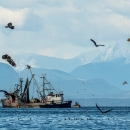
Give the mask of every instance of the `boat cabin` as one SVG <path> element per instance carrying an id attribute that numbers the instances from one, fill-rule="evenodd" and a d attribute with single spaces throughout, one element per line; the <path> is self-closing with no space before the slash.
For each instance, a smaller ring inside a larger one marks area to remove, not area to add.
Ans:
<path id="1" fill-rule="evenodd" d="M 47 95 L 46 102 L 47 103 L 52 104 L 50 103 L 54 104 L 52 103 L 59 103 L 57 102 L 61 103 L 63 100 L 63 93 L 59 93 L 55 94 L 52 92 L 51 92 Z"/>

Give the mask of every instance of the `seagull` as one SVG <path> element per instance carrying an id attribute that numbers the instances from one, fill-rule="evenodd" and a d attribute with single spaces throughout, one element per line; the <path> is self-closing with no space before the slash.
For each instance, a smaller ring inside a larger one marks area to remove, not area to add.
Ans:
<path id="1" fill-rule="evenodd" d="M 128 84 L 127 81 L 125 81 L 121 84 L 125 85 L 123 84 Z"/>
<path id="2" fill-rule="evenodd" d="M 127 41 L 130 42 L 130 38 L 128 38 Z"/>
<path id="3" fill-rule="evenodd" d="M 8 92 L 4 90 L 0 90 L 0 92 L 4 92 L 4 93 L 6 96 L 9 95 L 11 96 L 14 101 L 15 99 L 15 95 L 11 93 L 8 93 Z"/>
<path id="4" fill-rule="evenodd" d="M 16 67 L 16 64 L 9 55 L 5 54 L 6 55 L 2 55 L 2 59 L 4 59 L 8 61 L 8 63 L 15 67 Z"/>
<path id="5" fill-rule="evenodd" d="M 104 114 L 113 110 L 113 109 L 108 110 L 106 111 L 102 111 L 96 103 L 96 106 L 101 113 Z"/>
<path id="6" fill-rule="evenodd" d="M 8 26 L 4 26 L 7 28 L 14 29 L 14 25 L 13 27 L 11 22 L 6 25 Z"/>
<path id="7" fill-rule="evenodd" d="M 106 46 L 104 45 L 97 45 L 95 41 L 92 39 L 90 39 L 94 44 L 96 47 L 101 46 Z"/>

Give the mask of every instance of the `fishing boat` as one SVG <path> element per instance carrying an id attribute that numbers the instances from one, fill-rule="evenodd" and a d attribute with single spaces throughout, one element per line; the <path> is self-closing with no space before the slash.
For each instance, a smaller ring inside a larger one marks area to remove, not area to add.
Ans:
<path id="1" fill-rule="evenodd" d="M 33 74 L 31 70 L 31 66 L 27 65 L 27 69 L 29 70 L 31 75 L 31 79 L 29 80 L 27 77 L 26 82 L 24 89 L 25 90 L 22 90 L 23 86 L 22 84 L 23 80 L 21 77 L 20 82 L 21 83 L 17 84 L 16 88 L 13 92 L 9 92 L 2 90 L 0 90 L 0 92 L 4 92 L 5 96 L 5 99 L 1 99 L 2 105 L 5 108 L 71 108 L 71 105 L 72 101 L 70 100 L 64 100 L 64 96 L 63 92 L 57 92 L 51 84 L 46 78 L 46 76 L 43 76 L 41 77 L 43 82 L 42 85 L 42 90 L 40 90 L 40 88 L 34 76 L 36 74 Z M 34 98 L 32 97 L 30 100 L 29 93 L 29 88 L 32 81 L 32 79 L 36 86 L 36 90 L 38 97 Z"/>
<path id="2" fill-rule="evenodd" d="M 81 107 L 79 103 L 78 102 L 74 102 L 76 103 L 71 107 L 76 108 L 80 108 Z"/>

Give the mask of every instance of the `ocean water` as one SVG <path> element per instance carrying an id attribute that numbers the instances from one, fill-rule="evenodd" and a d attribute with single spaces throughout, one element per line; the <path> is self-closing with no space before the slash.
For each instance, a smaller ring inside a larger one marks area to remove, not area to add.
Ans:
<path id="1" fill-rule="evenodd" d="M 28 108 L 24 109 L 19 108 L 15 109 L 10 108 L 0 108 L 0 130 L 130 130 L 130 107 L 100 107 L 104 110 L 106 110 L 111 108 L 114 109 L 110 112 L 105 114 L 101 114 L 99 110 L 95 107 L 84 107 L 80 108 L 54 108 L 52 109 L 48 108 L 32 109 Z"/>

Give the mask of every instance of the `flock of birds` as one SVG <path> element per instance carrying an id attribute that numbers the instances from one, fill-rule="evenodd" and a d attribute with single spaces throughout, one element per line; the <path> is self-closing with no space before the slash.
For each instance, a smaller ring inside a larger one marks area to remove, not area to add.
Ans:
<path id="1" fill-rule="evenodd" d="M 2 55 L 2 59 L 7 60 L 8 63 L 15 67 L 16 67 L 16 64 L 13 60 L 9 55 L 5 54 L 6 55 Z M 13 27 L 11 22 L 7 24 L 8 25 L 4 27 L 7 28 L 14 29 L 14 25 Z"/>
<path id="2" fill-rule="evenodd" d="M 9 63 L 10 64 L 15 67 L 16 65 L 16 64 L 9 55 L 6 54 L 2 56 L 2 59 L 6 59 Z M 106 111 L 102 111 L 98 105 L 96 104 L 97 109 L 103 114 L 107 113 L 108 112 L 112 111 L 112 109 Z M 12 26 L 12 23 L 11 22 L 7 24 L 8 25 L 4 27 L 6 28 L 14 29 L 15 26 Z M 101 44 L 98 45 L 93 39 L 89 39 L 94 43 L 95 47 L 104 46 L 106 45 L 99 45 Z M 128 84 L 127 81 L 125 81 L 122 83 L 123 85 Z M 126 41 L 130 42 L 130 38 Z M 86 84 L 84 82 L 81 83 Z M 84 90 L 86 90 L 85 88 Z M 77 93 L 78 93 L 78 92 L 77 91 Z"/>
<path id="3" fill-rule="evenodd" d="M 113 110 L 114 109 L 105 110 L 107 111 L 102 111 L 98 105 L 96 104 L 97 109 L 103 114 L 107 113 Z M 98 45 L 93 39 L 89 39 L 94 43 L 95 47 L 104 46 L 106 45 Z M 122 83 L 123 85 L 128 84 L 127 81 L 125 81 Z M 130 42 L 130 38 L 126 41 Z M 84 88 L 84 90 L 85 90 L 85 89 Z M 77 91 L 77 93 L 78 93 L 78 92 Z"/>
<path id="4" fill-rule="evenodd" d="M 104 45 L 97 45 L 95 41 L 92 39 L 90 39 L 94 44 L 96 47 L 102 46 L 106 46 Z M 125 81 L 122 83 L 123 85 L 128 84 L 127 81 Z M 130 38 L 128 38 L 127 41 L 130 42 Z"/>

